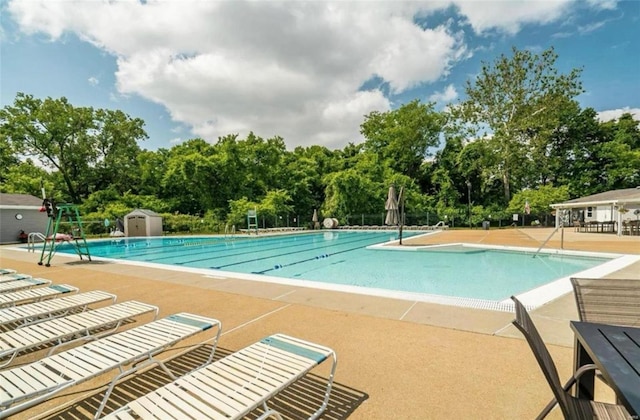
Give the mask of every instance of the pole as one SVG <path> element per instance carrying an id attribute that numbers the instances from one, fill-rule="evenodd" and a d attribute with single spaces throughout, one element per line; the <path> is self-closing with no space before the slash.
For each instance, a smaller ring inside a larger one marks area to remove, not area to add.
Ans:
<path id="1" fill-rule="evenodd" d="M 467 181 L 468 193 L 468 221 L 470 229 L 472 229 L 471 216 L 470 194 L 471 185 L 470 181 Z"/>
<path id="2" fill-rule="evenodd" d="M 562 216 L 561 223 L 561 249 L 564 249 L 564 227 L 565 223 L 564 222 L 566 215 L 566 210 L 564 210 Z"/>
<path id="3" fill-rule="evenodd" d="M 405 187 L 401 187 L 399 198 L 400 215 L 399 216 L 399 244 L 402 245 L 402 234 L 403 230 L 404 212 L 404 197 L 403 188 Z"/>

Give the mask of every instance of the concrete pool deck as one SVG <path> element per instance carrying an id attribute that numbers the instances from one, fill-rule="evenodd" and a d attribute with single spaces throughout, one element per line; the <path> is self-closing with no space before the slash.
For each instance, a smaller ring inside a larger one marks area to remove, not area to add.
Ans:
<path id="1" fill-rule="evenodd" d="M 118 301 L 135 299 L 161 307 L 161 316 L 185 310 L 222 320 L 223 335 L 219 344 L 220 353 L 237 350 L 277 331 L 297 336 L 335 348 L 338 356 L 337 391 L 324 418 L 372 419 L 391 417 L 401 419 L 434 418 L 534 418 L 551 397 L 551 393 L 525 341 L 510 323 L 514 316 L 510 313 L 384 298 L 235 279 L 205 277 L 198 274 L 96 261 L 89 263 L 60 254 L 55 256 L 50 267 L 37 266 L 39 255 L 0 246 L 0 266 L 79 287 L 83 291 L 98 289 L 118 294 Z M 573 295 L 567 294 L 533 311 L 532 315 L 558 366 L 562 379 L 571 373 L 573 338 L 568 321 L 577 318 Z M 405 239 L 404 244 L 423 245 L 459 242 L 537 248 L 552 233 L 550 228 L 527 229 L 465 230 L 447 231 L 424 237 Z M 111 376 L 105 376 L 77 387 L 52 400 L 21 413 L 15 418 L 82 418 L 91 412 L 96 395 Z M 566 250 L 632 254 L 640 254 L 640 237 L 621 237 L 605 234 L 577 233 L 565 228 L 563 245 Z M 640 262 L 606 277 L 640 278 Z M 146 387 L 135 382 L 127 382 L 123 392 L 134 396 Z M 560 232 L 547 243 L 546 248 L 560 249 Z M 20 357 L 18 363 L 37 359 L 43 352 L 33 352 Z M 121 397 L 109 404 L 111 409 L 132 397 Z M 292 394 L 290 402 L 303 401 Z M 318 375 L 326 375 L 326 369 L 318 369 Z M 550 418 L 560 418 L 555 411 Z"/>

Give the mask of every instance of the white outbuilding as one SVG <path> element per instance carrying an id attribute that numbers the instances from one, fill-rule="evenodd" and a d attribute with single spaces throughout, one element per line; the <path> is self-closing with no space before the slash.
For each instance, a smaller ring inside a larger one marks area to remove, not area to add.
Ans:
<path id="1" fill-rule="evenodd" d="M 124 217 L 124 232 L 126 237 L 147 236 L 161 236 L 163 233 L 162 217 L 158 214 L 150 210 L 142 209 L 135 209 Z"/>
<path id="2" fill-rule="evenodd" d="M 561 203 L 552 204 L 551 206 L 556 212 L 556 226 L 559 226 L 561 217 L 565 217 L 564 225 L 575 226 L 577 231 L 599 233 L 614 233 L 618 235 L 640 235 L 640 187 L 633 188 L 613 190 L 571 200 Z"/>
<path id="3" fill-rule="evenodd" d="M 48 220 L 47 214 L 40 211 L 43 200 L 37 197 L 26 194 L 14 194 L 0 193 L 0 244 L 5 244 L 22 242 L 26 242 L 26 235 L 33 232 L 41 233 L 46 231 Z M 20 237 L 22 232 L 24 236 Z"/>

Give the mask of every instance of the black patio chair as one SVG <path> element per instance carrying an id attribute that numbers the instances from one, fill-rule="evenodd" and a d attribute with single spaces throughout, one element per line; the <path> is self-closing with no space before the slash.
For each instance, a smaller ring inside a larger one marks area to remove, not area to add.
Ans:
<path id="1" fill-rule="evenodd" d="M 555 398 L 546 406 L 536 419 L 544 419 L 557 403 L 560 407 L 565 418 L 570 420 L 595 419 L 633 419 L 624 406 L 600 402 L 574 397 L 568 392 L 577 381 L 581 375 L 588 371 L 596 369 L 596 365 L 591 364 L 580 367 L 565 385 L 561 385 L 557 369 L 545 345 L 525 307 L 518 299 L 512 296 L 511 298 L 514 302 L 516 318 L 513 323 L 524 335 L 553 392 Z"/>

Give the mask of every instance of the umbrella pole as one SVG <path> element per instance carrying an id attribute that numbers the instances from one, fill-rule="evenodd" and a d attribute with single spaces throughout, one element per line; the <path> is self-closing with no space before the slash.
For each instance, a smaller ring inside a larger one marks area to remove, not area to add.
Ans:
<path id="1" fill-rule="evenodd" d="M 403 222 L 404 218 L 404 200 L 403 193 L 404 187 L 401 187 L 399 198 L 400 215 L 399 216 L 399 244 L 402 245 Z"/>

